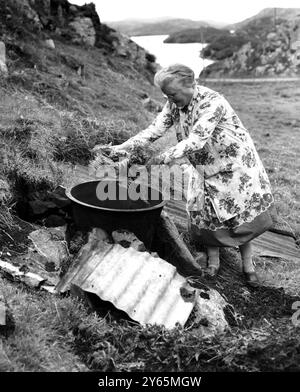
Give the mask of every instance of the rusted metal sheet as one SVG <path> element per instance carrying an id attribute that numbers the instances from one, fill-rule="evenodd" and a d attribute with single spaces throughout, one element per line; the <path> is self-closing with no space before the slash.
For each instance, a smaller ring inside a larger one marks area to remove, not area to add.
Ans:
<path id="1" fill-rule="evenodd" d="M 178 323 L 184 326 L 195 304 L 196 298 L 188 301 L 182 297 L 181 292 L 187 285 L 186 280 L 176 272 L 176 268 L 164 260 L 157 257 L 152 257 L 148 252 L 139 252 L 132 248 L 124 248 L 118 244 L 109 244 L 104 242 L 97 243 L 97 247 L 88 244 L 84 247 L 75 264 L 56 287 L 57 291 L 65 292 L 72 284 L 87 292 L 94 293 L 103 300 L 113 303 L 115 307 L 127 313 L 130 317 L 143 325 L 154 324 L 163 325 L 167 328 L 173 328 Z"/>
<path id="2" fill-rule="evenodd" d="M 253 244 L 254 254 L 262 256 L 278 257 L 300 263 L 300 252 L 296 245 L 294 239 L 289 236 L 269 231 L 267 231 L 260 236 L 253 240 Z M 185 201 L 170 200 L 164 208 L 164 209 L 171 217 L 180 230 L 187 230 L 187 214 L 185 208 Z M 88 169 L 83 166 L 77 166 L 76 171 L 78 174 L 78 178 L 82 178 L 82 181 L 87 181 L 91 178 L 88 173 Z"/>
<path id="3" fill-rule="evenodd" d="M 295 240 L 289 236 L 288 236 L 267 231 L 260 236 L 253 240 L 254 253 L 259 256 L 278 257 L 295 262 L 300 263 L 300 250 L 296 246 Z"/>

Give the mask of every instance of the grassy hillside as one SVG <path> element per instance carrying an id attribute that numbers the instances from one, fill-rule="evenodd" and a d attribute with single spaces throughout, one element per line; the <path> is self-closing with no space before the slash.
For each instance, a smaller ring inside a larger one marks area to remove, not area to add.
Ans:
<path id="1" fill-rule="evenodd" d="M 109 142 L 120 143 L 147 125 L 154 116 L 140 104 L 146 96 L 159 93 L 153 85 L 153 62 L 135 62 L 136 53 L 130 54 L 134 58 L 115 53 L 105 45 L 98 47 L 74 44 L 66 37 L 47 31 L 47 35 L 27 22 L 24 15 L 15 9 L 16 4 L 11 1 L 11 18 L 6 18 L 4 13 L 0 13 L 1 25 L 1 33 L 6 46 L 6 62 L 9 74 L 0 76 L 0 224 L 5 225 L 11 221 L 10 209 L 22 198 L 22 190 L 42 187 L 54 187 L 65 180 L 64 163 L 87 163 L 92 157 L 91 151 L 94 145 Z M 45 44 L 45 37 L 52 38 L 55 44 L 55 49 L 48 48 Z"/>

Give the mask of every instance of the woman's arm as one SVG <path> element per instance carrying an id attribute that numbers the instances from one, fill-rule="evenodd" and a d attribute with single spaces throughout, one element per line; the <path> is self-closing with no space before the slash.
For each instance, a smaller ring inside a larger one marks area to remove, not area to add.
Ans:
<path id="1" fill-rule="evenodd" d="M 143 130 L 120 145 L 119 144 L 118 148 L 127 150 L 130 149 L 136 145 L 145 145 L 153 142 L 162 136 L 173 124 L 173 120 L 172 109 L 169 102 L 167 102 L 162 110 L 157 116 L 150 126 Z"/>
<path id="2" fill-rule="evenodd" d="M 195 116 L 196 118 L 191 131 L 188 138 L 180 142 L 175 146 L 170 148 L 163 154 L 165 163 L 168 163 L 174 159 L 180 158 L 188 154 L 201 150 L 204 146 L 207 141 L 211 136 L 215 128 L 224 114 L 225 110 L 222 97 L 218 96 L 210 101 L 209 104 L 210 105 L 206 104 L 204 109 L 201 109 L 201 105 L 205 106 L 203 103 L 198 106 L 200 107 L 195 109 L 196 111 Z"/>

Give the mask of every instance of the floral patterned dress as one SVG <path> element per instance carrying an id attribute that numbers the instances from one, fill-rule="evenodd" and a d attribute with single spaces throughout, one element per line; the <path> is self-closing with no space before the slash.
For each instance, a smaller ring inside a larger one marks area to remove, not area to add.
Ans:
<path id="1" fill-rule="evenodd" d="M 197 85 L 190 103 L 186 108 L 180 109 L 168 101 L 161 112 L 149 127 L 130 139 L 132 143 L 145 144 L 154 141 L 163 135 L 171 126 L 175 126 L 178 143 L 165 152 L 164 156 L 168 162 L 187 157 L 189 162 L 190 177 L 187 194 L 187 210 L 190 216 L 191 222 L 201 228 L 215 231 L 221 228 L 229 229 L 237 227 L 246 222 L 252 222 L 256 217 L 269 208 L 273 201 L 269 179 L 257 152 L 251 137 L 226 99 L 220 94 L 206 87 Z"/>

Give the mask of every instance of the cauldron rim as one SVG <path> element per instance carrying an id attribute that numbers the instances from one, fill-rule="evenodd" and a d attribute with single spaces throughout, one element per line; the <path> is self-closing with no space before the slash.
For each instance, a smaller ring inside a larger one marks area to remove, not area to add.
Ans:
<path id="1" fill-rule="evenodd" d="M 109 208 L 101 207 L 85 203 L 77 199 L 73 196 L 72 196 L 71 192 L 74 188 L 83 184 L 92 183 L 98 183 L 102 180 L 95 180 L 91 181 L 87 181 L 80 183 L 77 184 L 66 189 L 65 193 L 68 198 L 73 202 L 77 204 L 79 204 L 83 206 L 103 211 L 118 212 L 142 212 L 149 211 L 161 208 L 167 203 L 167 200 L 163 200 L 158 204 L 151 207 L 146 208 L 132 209 L 121 209 Z M 163 198 L 163 194 L 158 190 L 156 188 L 148 187 L 159 192 L 162 196 Z M 107 179 L 106 181 L 114 181 L 116 180 L 111 180 Z"/>

